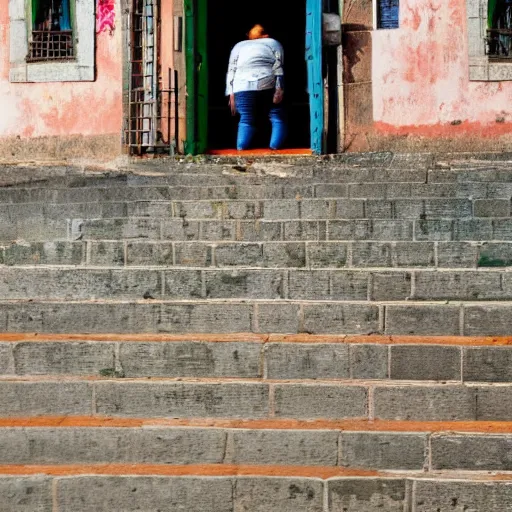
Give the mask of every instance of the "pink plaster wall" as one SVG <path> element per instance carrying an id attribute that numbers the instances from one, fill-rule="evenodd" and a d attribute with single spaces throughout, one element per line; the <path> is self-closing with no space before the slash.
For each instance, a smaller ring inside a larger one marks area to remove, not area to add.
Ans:
<path id="1" fill-rule="evenodd" d="M 97 75 L 96 82 L 45 83 L 9 83 L 9 29 L 8 0 L 0 0 L 0 69 L 0 137 L 20 136 L 21 138 L 70 135 L 92 135 L 115 134 L 120 137 L 122 124 L 122 50 L 119 2 L 116 2 L 116 17 L 117 27 L 112 36 L 107 31 L 97 35 L 96 65 Z"/>
<path id="2" fill-rule="evenodd" d="M 373 113 L 376 131 L 391 134 L 410 134 L 429 137 L 460 135 L 470 133 L 480 137 L 491 137 L 512 132 L 512 82 L 470 82 L 468 76 L 468 50 L 465 0 L 400 0 L 400 28 L 393 30 L 374 30 L 372 43 Z"/>

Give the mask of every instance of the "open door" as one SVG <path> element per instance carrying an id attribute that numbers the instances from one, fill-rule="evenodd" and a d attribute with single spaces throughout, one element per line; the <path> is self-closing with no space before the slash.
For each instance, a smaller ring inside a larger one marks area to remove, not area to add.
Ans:
<path id="1" fill-rule="evenodd" d="M 322 0 L 306 0 L 306 55 L 308 78 L 308 86 L 310 110 L 310 126 L 311 148 L 314 154 L 321 154 L 323 147 L 324 115 L 324 99 L 323 84 L 322 61 Z"/>
<path id="2" fill-rule="evenodd" d="M 293 3 L 283 0 L 262 0 L 245 8 L 242 14 L 236 7 L 239 0 L 184 0 L 186 17 L 187 113 L 187 139 L 186 152 L 194 154 L 215 151 L 233 151 L 236 139 L 236 120 L 230 116 L 224 91 L 225 81 L 230 49 L 239 41 L 245 38 L 246 31 L 256 22 L 262 22 L 285 47 L 285 68 L 286 82 L 294 89 L 288 89 L 290 137 L 288 148 L 309 148 L 318 155 L 322 152 L 324 121 L 322 63 L 322 0 L 303 0 Z"/>

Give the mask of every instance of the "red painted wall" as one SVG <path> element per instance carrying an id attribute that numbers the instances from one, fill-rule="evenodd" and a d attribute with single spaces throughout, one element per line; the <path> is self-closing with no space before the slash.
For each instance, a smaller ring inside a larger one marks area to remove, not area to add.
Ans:
<path id="1" fill-rule="evenodd" d="M 374 129 L 378 134 L 433 138 L 473 136 L 482 139 L 491 139 L 512 133 L 512 82 L 470 82 L 468 76 L 468 54 L 466 9 L 465 0 L 400 0 L 400 28 L 395 30 L 377 30 L 373 32 L 373 51 L 372 64 Z"/>
<path id="2" fill-rule="evenodd" d="M 120 139 L 122 123 L 122 59 L 121 22 L 119 14 L 119 2 L 116 2 L 116 17 L 117 27 L 113 34 L 106 32 L 97 35 L 96 65 L 97 69 L 97 80 L 93 82 L 51 83 L 9 83 L 9 29 L 8 0 L 0 0 L 0 113 L 0 138 L 18 136 L 22 138 L 69 135 L 115 135 Z"/>

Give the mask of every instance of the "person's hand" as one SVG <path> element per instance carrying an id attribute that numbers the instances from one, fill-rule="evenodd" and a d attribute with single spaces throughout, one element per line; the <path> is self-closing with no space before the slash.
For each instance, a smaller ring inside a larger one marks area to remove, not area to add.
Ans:
<path id="1" fill-rule="evenodd" d="M 276 88 L 273 99 L 273 103 L 276 104 L 278 104 L 282 102 L 284 94 L 284 92 L 282 88 Z"/>
<path id="2" fill-rule="evenodd" d="M 231 111 L 231 115 L 233 116 L 237 115 L 236 114 L 235 98 L 234 94 L 230 94 L 228 103 Z"/>

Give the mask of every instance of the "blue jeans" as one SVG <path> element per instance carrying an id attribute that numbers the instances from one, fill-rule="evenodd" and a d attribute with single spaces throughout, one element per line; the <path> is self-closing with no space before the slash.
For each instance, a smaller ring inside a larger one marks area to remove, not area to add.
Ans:
<path id="1" fill-rule="evenodd" d="M 257 130 L 257 120 L 262 114 L 269 117 L 272 125 L 272 133 L 270 143 L 270 148 L 274 150 L 282 148 L 287 134 L 287 126 L 286 122 L 285 109 L 282 103 L 276 105 L 273 102 L 274 90 L 264 90 L 262 91 L 247 91 L 235 93 L 235 104 L 240 117 L 238 128 L 237 145 L 237 150 L 244 150 L 250 148 L 255 134 Z"/>

